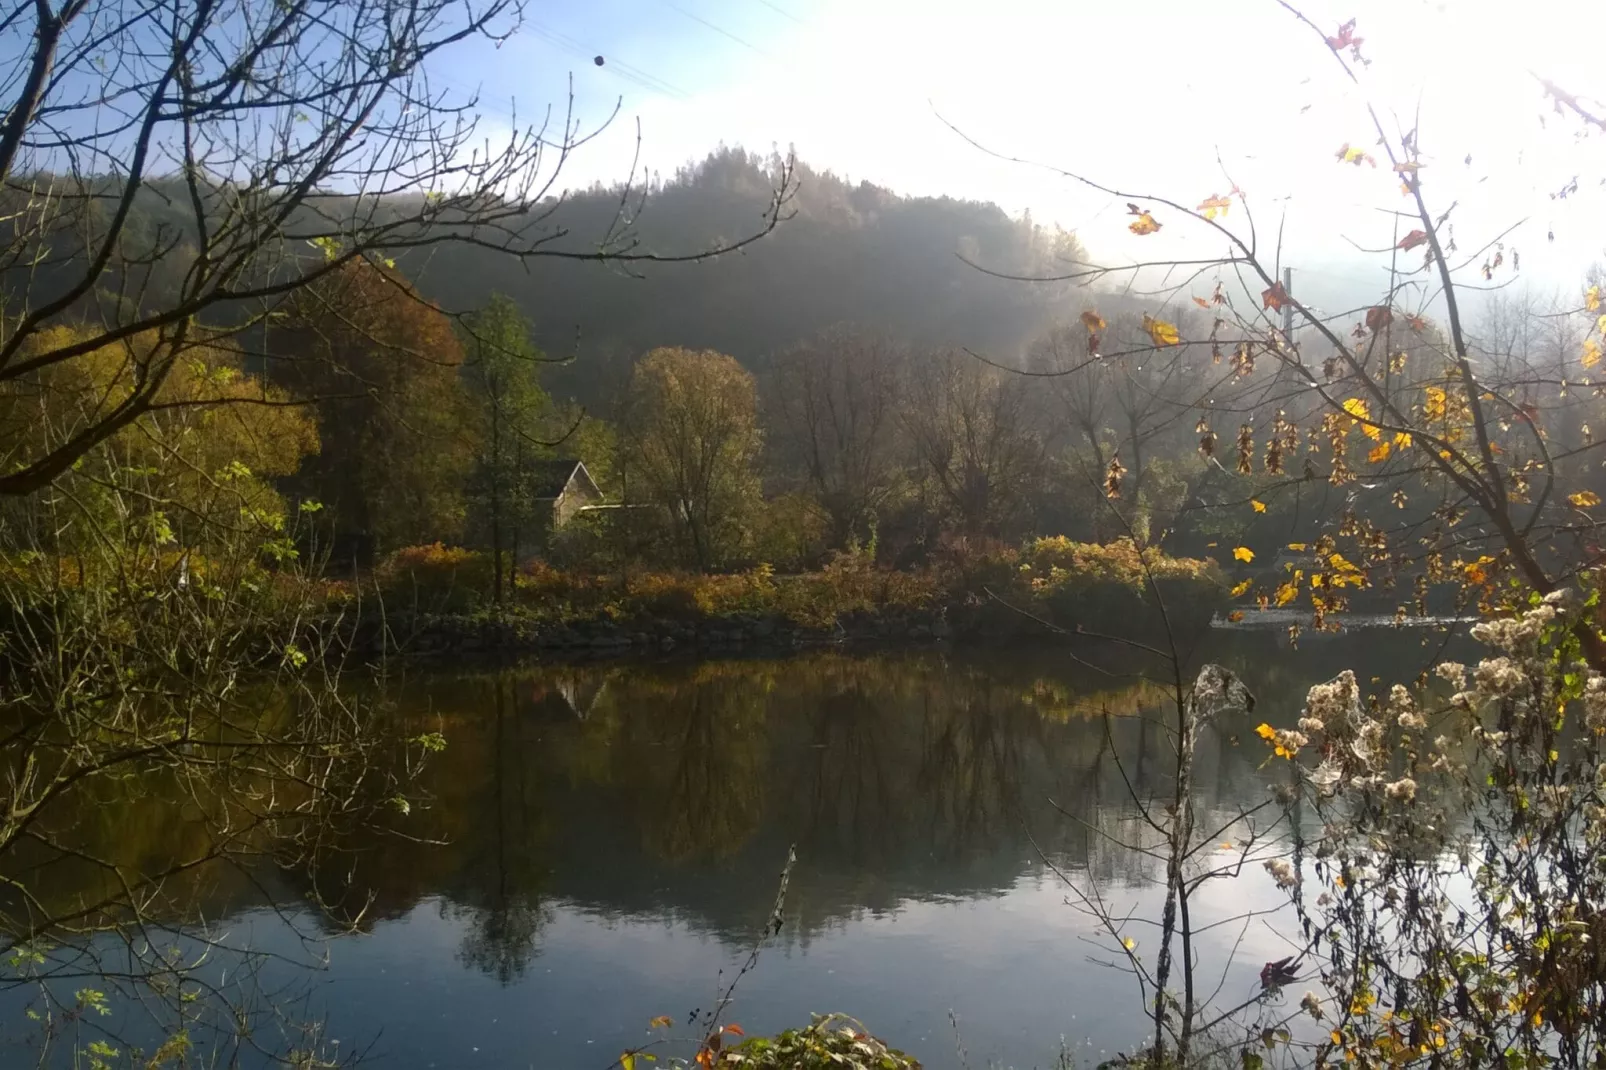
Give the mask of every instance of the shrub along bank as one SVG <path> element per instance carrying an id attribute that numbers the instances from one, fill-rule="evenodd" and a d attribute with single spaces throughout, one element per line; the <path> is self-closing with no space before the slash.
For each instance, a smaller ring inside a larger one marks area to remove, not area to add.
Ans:
<path id="1" fill-rule="evenodd" d="M 1105 544 L 1076 543 L 1062 537 L 1039 539 L 1023 547 L 950 554 L 942 563 L 916 572 L 877 569 L 865 555 L 841 554 L 819 571 L 779 576 L 767 564 L 737 573 L 707 574 L 629 570 L 611 573 L 560 571 L 538 561 L 522 569 L 497 604 L 489 559 L 483 553 L 438 545 L 409 547 L 390 556 L 360 585 L 346 585 L 337 601 L 359 612 L 359 646 L 378 647 L 385 641 L 417 653 L 542 649 L 609 651 L 773 645 L 840 640 L 920 641 L 946 639 L 993 642 L 1049 635 L 1055 628 L 1137 639 L 1156 635 L 1168 620 L 1174 629 L 1201 629 L 1228 599 L 1228 583 L 1214 562 L 1169 557 L 1152 548 L 1141 552 L 1127 539 Z"/>

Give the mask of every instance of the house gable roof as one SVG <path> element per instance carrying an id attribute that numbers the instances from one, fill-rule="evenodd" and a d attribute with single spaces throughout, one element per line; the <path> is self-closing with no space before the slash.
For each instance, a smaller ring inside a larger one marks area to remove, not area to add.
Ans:
<path id="1" fill-rule="evenodd" d="M 593 496 L 600 498 L 602 493 L 581 461 L 569 457 L 536 462 L 532 468 L 532 491 L 536 500 L 555 500 L 577 482 Z"/>

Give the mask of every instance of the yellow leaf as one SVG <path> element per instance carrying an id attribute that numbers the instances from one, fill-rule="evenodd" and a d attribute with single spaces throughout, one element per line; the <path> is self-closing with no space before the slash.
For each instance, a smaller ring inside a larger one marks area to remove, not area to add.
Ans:
<path id="1" fill-rule="evenodd" d="M 1179 344 L 1180 340 L 1180 335 L 1176 325 L 1144 315 L 1143 320 L 1143 326 L 1157 346 L 1167 346 Z"/>
<path id="2" fill-rule="evenodd" d="M 1161 229 L 1162 225 L 1157 222 L 1149 212 L 1145 211 L 1140 213 L 1136 219 L 1129 224 L 1129 230 L 1133 233 L 1140 236 L 1150 235 Z"/>
<path id="3" fill-rule="evenodd" d="M 1585 291 L 1585 306 L 1587 311 L 1592 312 L 1599 312 L 1602 303 L 1601 296 L 1601 288 L 1597 285 L 1592 285 Z"/>
<path id="4" fill-rule="evenodd" d="M 1214 219 L 1218 215 L 1225 216 L 1231 205 L 1231 199 L 1217 195 L 1213 195 L 1199 205 L 1198 210 L 1202 212 L 1206 220 Z"/>
<path id="5" fill-rule="evenodd" d="M 1220 849 L 1230 851 L 1235 850 L 1235 847 L 1233 843 L 1224 841 L 1220 845 Z"/>
<path id="6" fill-rule="evenodd" d="M 1290 551 L 1301 552 L 1305 551 L 1307 547 L 1307 544 L 1302 542 L 1296 542 L 1294 543 L 1290 543 L 1286 546 Z"/>
<path id="7" fill-rule="evenodd" d="M 1228 614 L 1228 621 L 1234 623 L 1241 622 L 1244 618 L 1244 613 L 1240 610 L 1235 610 Z"/>
<path id="8" fill-rule="evenodd" d="M 1247 563 L 1252 562 L 1255 556 L 1253 551 L 1249 548 L 1240 546 L 1233 549 L 1233 556 L 1235 560 Z"/>
<path id="9" fill-rule="evenodd" d="M 668 1028 L 672 1026 L 673 1022 L 672 1018 L 667 1015 L 661 1015 L 650 1020 L 649 1025 L 650 1028 Z"/>
<path id="10" fill-rule="evenodd" d="M 1127 938 L 1123 938 L 1123 947 L 1129 952 L 1135 949 L 1136 945 L 1136 941 L 1129 937 Z"/>
<path id="11" fill-rule="evenodd" d="M 1087 310 L 1082 312 L 1080 318 L 1082 323 L 1087 327 L 1089 331 L 1098 332 L 1103 331 L 1106 326 L 1106 322 L 1099 314 L 1092 310 Z"/>
<path id="12" fill-rule="evenodd" d="M 1379 463 L 1387 459 L 1391 452 L 1391 443 L 1387 441 L 1383 441 L 1369 451 L 1368 456 L 1368 462 L 1374 464 Z"/>
<path id="13" fill-rule="evenodd" d="M 618 1060 L 619 1064 L 623 1070 L 634 1070 L 635 1064 L 635 1054 L 632 1052 L 628 1052 L 621 1055 Z"/>
<path id="14" fill-rule="evenodd" d="M 1298 594 L 1298 586 L 1293 582 L 1282 584 L 1275 593 L 1275 602 L 1278 607 L 1283 606 L 1294 600 Z"/>
<path id="15" fill-rule="evenodd" d="M 1261 738 L 1266 740 L 1270 740 L 1274 738 L 1276 734 L 1276 730 L 1267 723 L 1261 723 L 1256 730 L 1257 735 Z"/>
<path id="16" fill-rule="evenodd" d="M 1600 497 L 1593 492 L 1586 490 L 1569 495 L 1567 500 L 1578 508 L 1589 508 L 1600 504 Z"/>
<path id="17" fill-rule="evenodd" d="M 1233 587 L 1231 590 L 1231 597 L 1239 597 L 1249 590 L 1252 585 L 1253 581 L 1246 579 Z"/>
<path id="18" fill-rule="evenodd" d="M 1447 404 L 1448 400 L 1446 391 L 1440 387 L 1427 386 L 1425 390 L 1425 399 L 1423 409 L 1424 418 L 1431 421 L 1445 419 L 1447 412 Z"/>
<path id="19" fill-rule="evenodd" d="M 1595 339 L 1587 339 L 1584 343 L 1583 352 L 1581 358 L 1581 363 L 1584 368 L 1591 368 L 1600 362 L 1602 357 L 1602 350 L 1600 345 Z"/>
<path id="20" fill-rule="evenodd" d="M 1255 513 L 1262 513 L 1266 512 L 1267 507 L 1264 503 L 1257 500 L 1251 499 L 1250 503 Z"/>
<path id="21" fill-rule="evenodd" d="M 1394 439 L 1394 445 L 1396 449 L 1409 449 L 1412 444 L 1412 435 L 1408 432 L 1400 431 L 1395 434 Z"/>
<path id="22" fill-rule="evenodd" d="M 1380 436 L 1381 432 L 1376 426 L 1365 422 L 1370 420 L 1369 408 L 1365 400 L 1358 398 L 1350 398 L 1343 403 L 1343 408 L 1345 412 L 1362 424 L 1363 433 L 1368 437 L 1376 439 Z"/>

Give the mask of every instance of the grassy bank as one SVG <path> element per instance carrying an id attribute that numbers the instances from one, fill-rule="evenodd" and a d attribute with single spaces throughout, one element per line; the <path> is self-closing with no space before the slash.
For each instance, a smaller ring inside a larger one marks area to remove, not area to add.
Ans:
<path id="1" fill-rule="evenodd" d="M 1227 601 L 1227 584 L 1215 563 L 1139 551 L 1128 541 L 1099 545 L 1054 538 L 971 554 L 956 554 L 917 572 L 880 569 L 863 556 L 843 554 L 816 571 L 782 575 L 765 565 L 734 573 L 710 574 L 632 570 L 605 573 L 555 569 L 538 562 L 523 568 L 496 603 L 489 560 L 483 553 L 438 545 L 405 548 L 390 556 L 362 583 L 341 585 L 331 592 L 367 622 L 380 615 L 403 645 L 435 649 L 543 646 L 578 647 L 709 645 L 832 638 L 1005 640 L 1067 629 L 1136 638 L 1164 628 L 1196 629 Z"/>

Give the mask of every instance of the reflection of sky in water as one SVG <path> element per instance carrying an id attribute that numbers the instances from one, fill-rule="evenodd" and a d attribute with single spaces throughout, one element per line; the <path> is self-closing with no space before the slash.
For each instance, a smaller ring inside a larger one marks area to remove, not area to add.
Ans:
<path id="1" fill-rule="evenodd" d="M 1143 795 L 1164 795 L 1174 760 L 1164 728 L 1134 715 L 1154 711 L 1156 692 L 1043 648 L 961 656 L 923 652 L 856 659 L 830 653 L 777 661 L 566 667 L 467 677 L 423 676 L 397 691 L 410 731 L 443 730 L 450 745 L 434 762 L 407 830 L 442 847 L 384 837 L 357 843 L 315 883 L 325 898 L 367 906 L 364 934 L 329 942 L 329 969 L 309 974 L 273 965 L 269 979 L 313 992 L 308 1006 L 347 1053 L 370 1051 L 381 1066 L 604 1068 L 623 1048 L 648 1041 L 648 1019 L 708 1008 L 766 919 L 788 843 L 799 846 L 783 935 L 741 982 L 727 1018 L 756 1033 L 805 1024 L 811 1012 L 847 1012 L 932 1067 L 959 1066 L 949 1011 L 957 1015 L 970 1066 L 1049 1066 L 1063 1036 L 1086 1066 L 1142 1040 L 1137 982 L 1107 965 L 1114 947 L 1036 856 L 1033 839 L 1078 882 L 1094 878 L 1116 912 L 1159 918 L 1158 863 L 1116 845 L 1142 833 L 1109 747 Z M 1292 656 L 1276 631 L 1214 633 L 1201 654 L 1231 666 L 1259 693 L 1255 714 L 1224 718 L 1201 739 L 1195 781 L 1201 834 L 1266 796 L 1256 723 L 1293 724 L 1307 686 L 1351 665 L 1387 680 L 1413 678 L 1439 640 L 1428 633 L 1369 629 L 1316 642 Z M 304 961 L 308 952 L 264 904 L 266 892 L 304 912 L 307 879 L 273 871 L 254 883 L 220 877 L 196 891 L 196 909 L 225 921 L 235 940 Z M 1213 991 L 1230 947 L 1243 940 L 1217 1003 L 1238 1002 L 1254 991 L 1261 964 L 1289 953 L 1262 919 L 1213 929 L 1201 939 L 1202 993 Z M 1243 879 L 1206 882 L 1194 903 L 1195 928 L 1278 901 L 1258 865 Z M 106 825 L 113 842 L 161 836 L 167 825 L 147 814 L 142 823 Z M 1153 954 L 1158 930 L 1134 921 L 1139 954 Z M 0 998 L 0 1023 L 21 1019 L 14 995 Z M 1114 710 L 1109 737 L 1088 708 Z M 64 873 L 59 894 L 78 894 Z"/>
<path id="2" fill-rule="evenodd" d="M 1134 982 L 1125 974 L 1089 961 L 1109 947 L 1086 942 L 1097 931 L 1091 919 L 1068 904 L 1056 877 L 1032 873 L 997 895 L 940 902 L 906 901 L 890 912 L 860 915 L 814 935 L 806 949 L 784 943 L 769 949 L 739 985 L 726 1020 L 767 1033 L 806 1021 L 810 1012 L 850 1011 L 889 1041 L 917 1054 L 929 1067 L 959 1066 L 949 1011 L 957 1015 L 971 1065 L 1045 1066 L 1053 1062 L 1061 1035 L 1088 1061 L 1133 1041 Z M 682 1026 L 689 1011 L 710 1005 L 720 970 L 736 969 L 745 953 L 684 922 L 657 916 L 608 917 L 560 903 L 542 932 L 540 955 L 520 982 L 506 986 L 453 960 L 464 930 L 433 903 L 423 903 L 404 917 L 381 923 L 371 936 L 335 943 L 330 970 L 318 978 L 323 997 L 339 1003 L 332 1023 L 349 1044 L 379 1034 L 372 1051 L 382 1065 L 433 1067 L 596 1066 L 648 1038 L 647 1020 L 667 1012 Z M 1251 925 L 1223 996 L 1252 992 L 1261 962 L 1286 954 L 1269 930 Z M 1223 882 L 1206 888 L 1197 900 L 1200 923 L 1244 909 L 1245 888 Z M 1205 962 L 1218 964 L 1240 930 L 1218 929 L 1206 942 Z M 1159 914 L 1156 896 L 1127 893 L 1121 901 Z"/>

